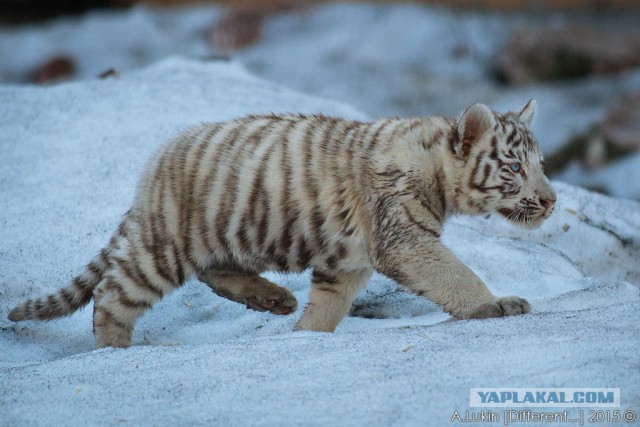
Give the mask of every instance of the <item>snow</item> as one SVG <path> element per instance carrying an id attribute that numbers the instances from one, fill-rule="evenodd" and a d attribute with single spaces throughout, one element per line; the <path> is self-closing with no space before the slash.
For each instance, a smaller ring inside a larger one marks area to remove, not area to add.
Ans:
<path id="1" fill-rule="evenodd" d="M 323 113 L 361 119 L 368 116 L 347 105 L 308 96 L 252 76 L 239 63 L 171 58 L 116 78 L 69 83 L 50 87 L 0 86 L 0 317 L 0 425 L 373 425 L 440 426 L 448 424 L 454 411 L 468 410 L 470 387 L 620 387 L 623 409 L 640 409 L 639 333 L 640 295 L 640 203 L 606 197 L 555 181 L 559 197 L 556 211 L 539 230 L 520 230 L 495 217 L 457 217 L 446 226 L 443 240 L 498 295 L 516 294 L 530 299 L 534 311 L 529 315 L 487 320 L 455 321 L 430 302 L 400 290 L 393 281 L 376 274 L 335 333 L 291 332 L 301 310 L 287 317 L 255 312 L 217 296 L 194 279 L 156 305 L 137 323 L 133 348 L 95 350 L 91 329 L 91 306 L 67 318 L 49 322 L 9 323 L 5 314 L 21 300 L 63 287 L 106 242 L 132 200 L 136 178 L 153 150 L 188 126 L 252 113 L 279 112 Z M 309 273 L 297 275 L 265 275 L 292 290 L 303 308 L 309 288 Z"/>

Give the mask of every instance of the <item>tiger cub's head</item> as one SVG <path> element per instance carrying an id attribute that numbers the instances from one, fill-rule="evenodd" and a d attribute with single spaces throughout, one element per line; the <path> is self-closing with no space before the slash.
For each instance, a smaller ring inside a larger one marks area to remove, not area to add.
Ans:
<path id="1" fill-rule="evenodd" d="M 556 194 L 543 171 L 543 158 L 530 128 L 536 112 L 536 103 L 532 99 L 520 111 L 503 114 L 493 113 L 485 104 L 473 104 L 460 117 L 457 124 L 458 135 L 451 147 L 461 166 L 458 184 L 465 200 L 460 200 L 460 210 L 473 214 L 491 212 L 497 212 L 513 223 L 526 228 L 537 228 L 552 213 L 556 200 Z"/>

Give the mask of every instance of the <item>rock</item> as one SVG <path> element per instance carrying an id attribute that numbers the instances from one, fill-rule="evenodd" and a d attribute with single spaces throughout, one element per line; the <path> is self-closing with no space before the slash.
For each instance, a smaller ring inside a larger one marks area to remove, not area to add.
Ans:
<path id="1" fill-rule="evenodd" d="M 38 84 L 49 84 L 61 80 L 70 78 L 75 73 L 75 61 L 69 56 L 61 54 L 50 58 L 38 66 L 33 76 L 33 81 Z"/>
<path id="2" fill-rule="evenodd" d="M 576 161 L 588 170 L 595 170 L 637 151 L 640 147 L 640 91 L 632 94 L 613 105 L 605 114 L 603 119 L 582 133 L 576 136 L 565 146 L 547 159 L 547 172 L 552 173 L 557 172 L 565 168 L 569 163 Z"/>
<path id="3" fill-rule="evenodd" d="M 102 79 L 111 78 L 109 77 L 117 78 L 121 75 L 120 74 L 118 70 L 114 68 L 109 68 L 104 71 L 98 74 L 98 78 Z"/>
<path id="4" fill-rule="evenodd" d="M 605 32 L 594 28 L 582 27 L 555 29 L 544 28 L 528 29 L 514 35 L 497 56 L 494 74 L 498 80 L 508 84 L 521 85 L 535 80 L 546 81 L 577 78 L 595 74 L 605 74 L 616 73 L 640 66 L 640 32 L 620 33 Z"/>
<path id="5" fill-rule="evenodd" d="M 251 45 L 258 41 L 262 33 L 262 29 L 265 19 L 275 14 L 295 10 L 302 8 L 301 3 L 289 0 L 276 0 L 263 3 L 242 2 L 238 5 L 229 6 L 226 10 L 222 12 L 213 27 L 211 34 L 211 43 L 215 48 L 224 52 L 234 51 Z"/>
<path id="6" fill-rule="evenodd" d="M 617 104 L 610 108 L 599 128 L 605 140 L 615 146 L 622 151 L 634 151 L 640 149 L 640 91 L 638 91 L 628 97 Z"/>

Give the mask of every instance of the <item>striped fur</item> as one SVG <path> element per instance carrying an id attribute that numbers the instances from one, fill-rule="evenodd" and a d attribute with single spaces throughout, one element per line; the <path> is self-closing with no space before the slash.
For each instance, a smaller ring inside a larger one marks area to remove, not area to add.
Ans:
<path id="1" fill-rule="evenodd" d="M 551 213 L 556 196 L 541 170 L 541 157 L 530 129 L 536 105 L 532 101 L 517 113 L 496 114 L 480 103 L 470 107 L 456 120 L 440 117 L 407 119 L 389 118 L 367 123 L 316 115 L 254 116 L 192 128 L 159 150 L 149 162 L 139 184 L 135 200 L 109 244 L 70 285 L 47 297 L 27 301 L 9 313 L 10 320 L 50 319 L 71 314 L 94 298 L 94 331 L 98 346 L 129 347 L 136 318 L 194 274 L 219 295 L 263 311 L 286 315 L 297 309 L 296 298 L 287 290 L 259 276 L 264 271 L 298 272 L 313 267 L 311 297 L 297 328 L 332 332 L 348 311 L 357 292 L 365 286 L 374 269 L 387 275 L 407 288 L 440 304 L 447 312 L 462 318 L 499 316 L 529 312 L 529 303 L 518 297 L 494 298 L 480 279 L 441 244 L 439 239 L 444 221 L 454 213 L 498 212 L 521 226 L 537 226 Z"/>

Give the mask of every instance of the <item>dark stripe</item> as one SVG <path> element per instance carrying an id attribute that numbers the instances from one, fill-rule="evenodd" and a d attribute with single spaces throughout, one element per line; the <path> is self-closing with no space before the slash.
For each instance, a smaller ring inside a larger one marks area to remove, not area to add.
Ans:
<path id="1" fill-rule="evenodd" d="M 493 160 L 497 160 L 498 158 L 497 135 L 494 135 L 491 140 L 491 149 L 490 158 Z"/>
<path id="2" fill-rule="evenodd" d="M 410 123 L 408 127 L 404 133 L 405 135 L 410 133 L 422 125 L 422 121 L 419 119 L 413 119 Z"/>
<path id="3" fill-rule="evenodd" d="M 312 247 L 312 252 L 320 253 L 324 245 L 322 227 L 324 220 L 319 204 L 319 191 L 316 185 L 316 178 L 314 172 L 314 166 L 319 163 L 319 159 L 313 159 L 313 150 L 316 145 L 321 144 L 325 141 L 330 138 L 334 129 L 335 121 L 321 123 L 325 125 L 324 132 L 320 133 L 316 122 L 309 126 L 308 133 L 314 136 L 321 135 L 320 141 L 316 141 L 314 137 L 306 138 L 305 139 L 313 142 L 310 144 L 304 144 L 306 149 L 304 162 L 305 172 L 303 178 L 303 184 L 311 210 L 310 216 L 307 220 L 310 226 L 311 234 L 308 242 Z M 322 154 L 321 150 L 317 150 Z"/>
<path id="4" fill-rule="evenodd" d="M 347 254 L 347 248 L 344 244 L 340 243 L 338 243 L 337 246 L 337 256 L 341 259 L 345 258 L 345 257 Z"/>
<path id="5" fill-rule="evenodd" d="M 508 136 L 507 137 L 506 141 L 507 145 L 512 145 L 514 137 L 517 135 L 517 129 L 515 125 L 514 125 L 512 130 Z"/>
<path id="6" fill-rule="evenodd" d="M 267 123 L 244 135 L 242 139 L 237 143 L 238 147 L 233 153 L 233 157 L 229 159 L 230 169 L 224 179 L 220 196 L 221 200 L 218 211 L 215 216 L 216 220 L 216 224 L 215 228 L 218 240 L 222 245 L 228 254 L 232 253 L 229 243 L 226 236 L 231 218 L 236 210 L 245 207 L 237 205 L 237 196 L 239 184 L 239 174 L 240 170 L 247 160 L 245 154 L 250 142 L 261 140 L 264 133 L 268 128 L 273 126 L 274 122 L 267 122 Z"/>
<path id="7" fill-rule="evenodd" d="M 438 238 L 440 237 L 440 233 L 427 227 L 423 224 L 414 218 L 413 216 L 406 205 L 403 205 L 403 208 L 409 222 L 416 226 L 417 227 L 424 232 Z"/>
<path id="8" fill-rule="evenodd" d="M 260 184 L 262 195 L 261 199 L 262 203 L 262 214 L 258 221 L 257 226 L 257 240 L 258 246 L 261 252 L 263 251 L 266 239 L 268 228 L 268 221 L 270 213 L 270 206 L 268 202 L 267 193 L 265 189 L 265 182 L 263 179 Z"/>
<path id="9" fill-rule="evenodd" d="M 265 177 L 266 168 L 270 158 L 276 146 L 276 142 L 273 139 L 264 143 L 270 142 L 270 144 L 260 161 L 251 186 L 251 192 L 248 201 L 246 211 L 243 217 L 243 222 L 251 222 L 256 228 L 256 241 L 259 251 L 263 252 L 268 223 L 267 218 L 269 207 L 266 201 L 267 197 Z M 257 217 L 259 203 L 263 206 L 261 218 Z"/>
<path id="10" fill-rule="evenodd" d="M 283 172 L 283 186 L 282 190 L 283 198 L 280 212 L 284 226 L 281 232 L 281 236 L 279 244 L 281 253 L 286 254 L 290 254 L 293 243 L 293 235 L 296 231 L 294 226 L 298 219 L 300 213 L 296 203 L 291 198 L 292 181 L 293 177 L 292 168 L 292 162 L 296 159 L 291 159 L 288 153 L 289 144 L 294 142 L 290 141 L 290 134 L 300 122 L 291 122 L 284 130 L 282 138 L 282 155 L 280 165 Z"/>
<path id="11" fill-rule="evenodd" d="M 128 211 L 125 215 L 125 217 L 118 227 L 117 234 L 120 236 L 126 237 L 127 233 L 126 227 L 126 223 L 127 219 L 130 214 L 131 211 Z"/>
<path id="12" fill-rule="evenodd" d="M 99 252 L 98 257 L 100 262 L 100 266 L 103 271 L 108 265 L 108 257 L 107 253 L 111 248 L 111 247 L 115 242 L 116 236 L 114 235 L 106 248 L 104 248 Z M 119 229 L 123 226 L 121 225 L 120 224 Z"/>
<path id="13" fill-rule="evenodd" d="M 60 289 L 59 294 L 62 300 L 70 307 L 75 307 L 75 293 L 74 293 L 67 288 L 64 288 Z"/>
<path id="14" fill-rule="evenodd" d="M 272 242 L 268 250 L 269 259 L 276 267 L 278 271 L 283 272 L 288 271 L 288 262 L 287 258 L 283 254 L 279 253 L 275 242 Z"/>
<path id="15" fill-rule="evenodd" d="M 335 254 L 331 254 L 327 259 L 326 263 L 328 268 L 332 270 L 334 270 L 337 268 L 339 260 L 339 257 Z"/>
<path id="16" fill-rule="evenodd" d="M 344 165 L 345 170 L 338 170 L 339 162 L 335 161 L 336 169 L 333 176 L 338 177 L 344 177 L 342 182 L 336 182 L 336 185 L 340 190 L 336 203 L 343 208 L 338 214 L 338 220 L 342 233 L 348 235 L 352 234 L 354 230 L 349 226 L 352 222 L 350 215 L 351 212 L 347 206 L 347 197 L 348 193 L 352 192 L 354 188 L 358 188 L 356 175 L 354 171 L 355 167 L 353 159 L 354 153 L 354 145 L 362 140 L 362 135 L 369 130 L 369 126 L 362 124 L 357 128 L 355 128 L 355 132 L 348 136 L 346 144 L 343 144 L 343 150 L 345 153 L 340 157 L 345 157 L 346 161 Z"/>
<path id="17" fill-rule="evenodd" d="M 154 271 L 165 281 L 175 286 L 177 281 L 177 280 L 174 276 L 170 267 L 171 264 L 167 256 L 165 251 L 171 247 L 167 244 L 155 242 L 152 244 L 148 244 L 147 242 L 143 242 L 143 249 L 149 253 L 152 260 Z"/>
<path id="18" fill-rule="evenodd" d="M 166 170 L 167 164 L 171 163 L 171 152 L 167 149 L 164 154 L 158 161 L 151 187 L 147 189 L 150 193 L 148 202 L 149 204 L 147 220 L 140 225 L 142 229 L 141 238 L 143 246 L 147 252 L 151 255 L 155 269 L 162 278 L 173 285 L 175 281 L 169 267 L 169 262 L 164 251 L 164 246 L 163 242 L 169 238 L 164 215 L 164 199 L 166 191 Z"/>
<path id="19" fill-rule="evenodd" d="M 418 199 L 420 203 L 434 218 L 435 219 L 442 223 L 443 222 L 443 218 L 441 214 L 435 211 L 429 203 L 431 201 L 427 200 L 424 200 L 423 197 L 418 198 Z"/>
<path id="20" fill-rule="evenodd" d="M 206 199 L 204 196 L 198 197 L 201 185 L 206 189 L 210 188 L 210 180 L 212 177 L 208 174 L 201 178 L 200 164 L 204 159 L 206 150 L 213 142 L 211 139 L 223 128 L 220 126 L 213 126 L 209 131 L 204 134 L 199 144 L 190 147 L 189 154 L 195 150 L 194 161 L 190 168 L 186 173 L 187 175 L 185 180 L 184 187 L 180 190 L 187 196 L 181 210 L 182 214 L 181 222 L 182 224 L 182 240 L 184 247 L 185 259 L 189 259 L 193 251 L 193 239 L 192 231 L 194 216 L 205 217 L 204 208 L 206 205 Z M 213 164 L 209 173 L 216 173 Z M 200 203 L 196 203 L 196 198 L 200 199 Z"/>
<path id="21" fill-rule="evenodd" d="M 190 137 L 188 141 L 181 142 L 176 150 L 177 159 L 171 162 L 169 170 L 169 178 L 171 182 L 171 196 L 177 211 L 177 218 L 172 218 L 177 221 L 178 235 L 169 235 L 171 242 L 171 248 L 165 248 L 173 253 L 173 259 L 172 265 L 174 272 L 174 285 L 179 286 L 183 283 L 184 279 L 183 268 L 183 262 L 188 262 L 186 251 L 185 243 L 188 233 L 184 233 L 184 227 L 188 217 L 192 216 L 193 205 L 189 202 L 193 192 L 193 187 L 186 181 L 190 180 L 187 169 L 187 162 L 191 151 L 194 150 L 198 143 L 198 138 L 205 134 L 209 135 L 207 127 L 204 127 L 199 133 Z M 186 226 L 190 226 L 190 222 Z"/>
<path id="22" fill-rule="evenodd" d="M 95 326 L 99 326 L 114 325 L 122 329 L 129 329 L 131 326 L 120 321 L 115 318 L 115 316 L 104 307 L 100 306 L 95 306 L 95 311 L 102 313 L 103 318 L 103 322 L 96 322 L 96 317 L 94 314 L 94 334 L 95 332 Z"/>
<path id="23" fill-rule="evenodd" d="M 441 209 L 444 218 L 446 214 L 447 209 L 445 184 L 445 178 L 443 177 L 443 173 L 441 169 L 438 169 L 435 173 L 435 183 L 438 190 L 436 191 L 438 192 Z"/>
<path id="24" fill-rule="evenodd" d="M 88 291 L 88 284 L 85 279 L 81 278 L 81 276 L 77 276 L 75 277 L 74 277 L 71 283 L 72 287 L 76 288 L 78 294 L 83 295 L 87 293 Z"/>
<path id="25" fill-rule="evenodd" d="M 101 276 L 103 269 L 96 265 L 94 261 L 92 261 L 86 266 L 87 270 L 93 274 L 95 276 Z"/>
<path id="26" fill-rule="evenodd" d="M 164 189 L 164 169 L 167 159 L 170 155 L 165 148 L 165 153 L 158 159 L 152 180 L 148 185 L 147 192 L 148 206 L 145 212 L 147 216 L 145 221 L 138 221 L 142 229 L 141 237 L 145 245 L 150 246 L 158 234 L 157 227 L 159 226 L 157 217 L 161 214 L 162 210 L 161 202 L 163 197 Z M 165 234 L 161 232 L 159 235 L 164 236 Z"/>
<path id="27" fill-rule="evenodd" d="M 486 163 L 483 169 L 483 175 L 482 180 L 480 186 L 484 188 L 491 172 L 491 165 L 488 163 Z"/>
<path id="28" fill-rule="evenodd" d="M 509 149 L 506 154 L 505 156 L 510 159 L 517 160 L 519 160 L 516 152 L 511 149 Z"/>
<path id="29" fill-rule="evenodd" d="M 235 235 L 236 240 L 239 245 L 240 249 L 243 253 L 251 253 L 251 243 L 250 239 L 248 235 L 248 225 L 245 221 L 241 220 L 238 228 Z"/>
<path id="30" fill-rule="evenodd" d="M 331 132 L 322 140 L 320 146 L 323 160 L 325 158 L 325 154 L 329 152 L 329 147 L 333 140 L 336 135 L 338 135 L 341 129 L 342 121 L 334 118 L 327 118 L 322 121 L 330 124 Z"/>
<path id="31" fill-rule="evenodd" d="M 422 145 L 425 150 L 431 150 L 435 144 L 437 146 L 440 145 L 440 140 L 444 137 L 445 133 L 444 129 L 439 129 L 432 135 L 431 139 L 422 141 Z"/>
<path id="32" fill-rule="evenodd" d="M 104 286 L 104 290 L 115 290 L 118 295 L 118 302 L 124 306 L 128 308 L 137 309 L 147 309 L 151 307 L 151 304 L 145 301 L 135 301 L 130 298 L 126 293 L 123 288 L 121 284 L 111 279 L 112 280 L 107 280 Z"/>
<path id="33" fill-rule="evenodd" d="M 256 229 L 256 240 L 260 241 L 260 232 L 257 225 L 256 213 L 258 200 L 260 196 L 260 186 L 265 178 L 266 163 L 265 159 L 269 158 L 274 148 L 275 144 L 273 138 L 269 139 L 264 137 L 265 129 L 272 128 L 279 124 L 280 120 L 274 117 L 264 116 L 262 120 L 270 120 L 267 124 L 247 135 L 243 145 L 246 145 L 255 140 L 256 144 L 264 145 L 270 143 L 263 157 L 259 159 L 259 164 L 257 170 L 247 171 L 243 173 L 253 172 L 253 177 L 251 181 L 251 189 L 247 203 L 240 205 L 236 199 L 232 207 L 230 205 L 229 215 L 226 219 L 228 228 L 231 219 L 238 210 L 242 210 L 234 237 L 239 246 L 240 251 L 245 254 L 251 253 L 253 249 L 253 240 L 249 232 L 251 228 Z M 236 194 L 241 190 L 240 185 L 240 172 L 236 176 L 234 184 L 234 193 Z M 219 234 L 223 224 L 217 218 Z M 241 156 L 245 154 L 245 150 L 239 150 L 235 153 Z M 245 155 L 240 162 L 245 163 L 249 160 Z M 227 188 L 228 184 L 225 184 L 224 192 L 228 191 Z M 258 242 L 258 251 L 262 245 Z"/>
<path id="34" fill-rule="evenodd" d="M 124 275 L 134 284 L 140 287 L 144 288 L 154 294 L 160 298 L 162 298 L 163 294 L 162 290 L 156 287 L 141 270 L 139 267 L 133 267 L 129 265 L 129 261 L 117 257 L 113 257 L 113 261 L 117 264 L 117 266 Z"/>
<path id="35" fill-rule="evenodd" d="M 176 144 L 173 151 L 168 159 L 164 162 L 161 179 L 161 185 L 159 192 L 156 221 L 151 224 L 153 236 L 152 244 L 149 249 L 153 259 L 156 270 L 160 276 L 170 283 L 175 286 L 179 285 L 173 266 L 176 265 L 168 258 L 167 251 L 172 249 L 171 248 L 174 237 L 169 233 L 167 219 L 165 204 L 165 198 L 174 196 L 169 193 L 169 189 L 173 187 L 175 178 L 173 170 L 173 164 L 178 160 L 175 158 L 184 157 L 179 152 L 180 146 Z M 173 201 L 177 203 L 176 207 L 178 210 L 181 202 L 174 197 Z M 170 211 L 169 215 L 174 215 Z"/>
<path id="36" fill-rule="evenodd" d="M 448 140 L 447 144 L 451 153 L 456 156 L 457 156 L 456 147 L 458 143 L 458 139 L 459 140 L 457 127 L 453 127 L 447 138 Z"/>
<path id="37" fill-rule="evenodd" d="M 173 246 L 174 257 L 176 274 L 177 276 L 177 283 L 180 285 L 184 283 L 185 279 L 185 270 L 184 265 L 180 257 L 178 245 L 174 243 Z"/>
<path id="38" fill-rule="evenodd" d="M 389 141 L 393 143 L 394 142 L 402 135 L 405 134 L 405 131 L 407 127 L 408 127 L 406 123 L 400 120 L 399 119 L 396 123 L 395 121 L 395 126 L 392 131 L 392 133 L 389 138 Z"/>
<path id="39" fill-rule="evenodd" d="M 388 118 L 383 121 L 373 135 L 368 139 L 369 143 L 367 147 L 366 148 L 367 151 L 371 151 L 375 149 L 379 142 L 379 138 L 384 129 L 392 122 L 392 121 L 393 120 Z"/>
<path id="40" fill-rule="evenodd" d="M 58 311 L 59 311 L 58 302 L 58 301 L 55 296 L 56 295 L 51 294 L 47 296 L 46 312 L 49 314 L 52 314 Z"/>
<path id="41" fill-rule="evenodd" d="M 298 254 L 297 267 L 301 269 L 308 267 L 310 262 L 313 255 L 310 249 L 304 236 L 300 235 L 298 242 L 297 253 Z"/>
<path id="42" fill-rule="evenodd" d="M 334 276 L 320 271 L 314 270 L 312 274 L 312 283 L 318 284 L 319 283 L 326 283 L 332 285 L 338 283 L 338 279 Z"/>
<path id="43" fill-rule="evenodd" d="M 216 248 L 221 248 L 229 255 L 228 249 L 223 243 L 218 235 L 212 232 L 206 217 L 207 207 L 210 203 L 221 203 L 220 199 L 224 194 L 225 188 L 221 190 L 222 194 L 217 194 L 214 199 L 211 194 L 214 184 L 224 176 L 219 176 L 219 166 L 223 161 L 228 160 L 227 155 L 231 154 L 229 149 L 237 142 L 237 138 L 241 130 L 240 128 L 242 124 L 239 120 L 226 124 L 233 127 L 216 146 L 211 160 L 207 159 L 210 168 L 202 183 L 202 190 L 193 195 L 198 198 L 199 207 L 194 218 L 196 222 L 188 232 L 196 232 L 205 247 L 212 253 L 216 252 Z"/>
<path id="44" fill-rule="evenodd" d="M 485 153 L 481 153 L 480 155 L 475 158 L 475 163 L 469 179 L 469 183 L 468 184 L 470 187 L 480 191 L 484 191 L 484 188 L 483 188 L 477 184 L 476 183 L 476 179 L 480 166 L 481 160 Z"/>

